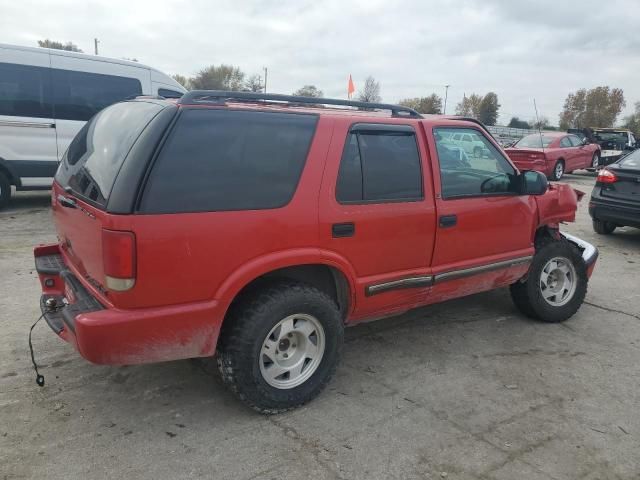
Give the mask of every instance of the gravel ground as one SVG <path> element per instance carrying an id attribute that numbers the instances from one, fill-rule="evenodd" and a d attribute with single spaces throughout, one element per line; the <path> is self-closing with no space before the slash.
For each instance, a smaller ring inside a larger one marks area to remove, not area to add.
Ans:
<path id="1" fill-rule="evenodd" d="M 48 207 L 48 193 L 20 193 L 10 207 L 0 213 L 0 322 L 4 329 L 0 346 L 0 478 L 94 479 L 143 478 L 283 479 L 287 478 L 404 479 L 633 479 L 640 479 L 640 230 L 622 229 L 610 237 L 597 236 L 591 229 L 586 197 L 580 207 L 578 222 L 562 228 L 598 245 L 601 254 L 584 305 L 566 324 L 542 324 L 525 319 L 514 310 L 507 290 L 499 290 L 413 311 L 409 314 L 348 329 L 343 362 L 328 389 L 310 405 L 282 416 L 264 417 L 247 410 L 224 389 L 211 361 L 181 361 L 146 366 L 108 367 L 91 365 L 52 333 L 42 321 L 34 331 L 36 354 L 47 382 L 45 388 L 37 388 L 26 342 L 29 327 L 39 314 L 39 287 L 33 266 L 32 245 L 56 240 Z M 567 175 L 566 181 L 590 193 L 594 175 Z"/>

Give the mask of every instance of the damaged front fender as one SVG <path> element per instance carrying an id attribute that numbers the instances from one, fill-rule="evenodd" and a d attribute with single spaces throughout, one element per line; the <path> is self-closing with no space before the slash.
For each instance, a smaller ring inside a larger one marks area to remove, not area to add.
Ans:
<path id="1" fill-rule="evenodd" d="M 552 183 L 545 194 L 534 197 L 536 201 L 538 210 L 538 225 L 556 225 L 563 222 L 574 222 L 576 217 L 577 205 L 584 195 L 584 192 L 577 190 L 566 184 L 560 183 Z"/>

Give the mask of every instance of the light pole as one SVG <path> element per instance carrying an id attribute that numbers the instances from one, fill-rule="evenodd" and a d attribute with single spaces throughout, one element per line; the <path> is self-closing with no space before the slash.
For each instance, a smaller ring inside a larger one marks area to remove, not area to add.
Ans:
<path id="1" fill-rule="evenodd" d="M 264 69 L 264 92 L 266 95 L 267 91 L 267 67 L 263 67 Z"/>
<path id="2" fill-rule="evenodd" d="M 94 47 L 95 55 L 98 55 L 98 46 L 99 40 L 96 38 L 94 38 Z"/>
<path id="3" fill-rule="evenodd" d="M 446 115 L 447 102 L 448 96 L 448 88 L 451 86 L 448 84 L 446 85 L 445 86 L 445 97 L 444 106 L 443 115 Z"/>

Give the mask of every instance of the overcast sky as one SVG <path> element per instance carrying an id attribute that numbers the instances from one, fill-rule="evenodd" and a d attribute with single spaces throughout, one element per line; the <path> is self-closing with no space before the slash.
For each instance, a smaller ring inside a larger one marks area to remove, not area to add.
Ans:
<path id="1" fill-rule="evenodd" d="M 36 46 L 39 38 L 74 42 L 83 50 L 92 54 L 94 36 L 100 39 L 100 54 L 116 58 L 131 57 L 170 74 L 192 75 L 207 65 L 225 63 L 240 66 L 247 74 L 258 73 L 268 66 L 268 91 L 288 94 L 305 84 L 315 84 L 329 97 L 346 97 L 347 77 L 351 73 L 357 90 L 368 74 L 380 81 L 383 100 L 390 102 L 435 92 L 444 96 L 444 84 L 450 84 L 447 112 L 452 113 L 463 94 L 497 92 L 501 105 L 501 122 L 508 122 L 513 115 L 530 121 L 534 116 L 533 100 L 535 96 L 540 113 L 556 124 L 566 94 L 580 88 L 607 85 L 624 89 L 628 112 L 640 96 L 640 0 L 485 0 L 397 1 L 389 0 L 335 1 L 277 0 L 105 1 L 83 0 L 30 1 L 0 0 L 0 43 Z"/>

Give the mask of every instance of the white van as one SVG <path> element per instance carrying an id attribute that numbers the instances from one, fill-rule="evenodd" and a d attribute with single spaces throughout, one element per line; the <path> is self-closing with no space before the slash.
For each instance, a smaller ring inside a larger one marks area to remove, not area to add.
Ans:
<path id="1" fill-rule="evenodd" d="M 180 98 L 186 90 L 172 78 L 154 69 L 135 62 L 52 49 L 24 47 L 0 44 L 0 209 L 9 201 L 12 184 L 18 190 L 49 189 L 59 161 L 77 132 L 98 111 L 111 104 L 135 95 L 158 95 L 168 98 Z"/>

